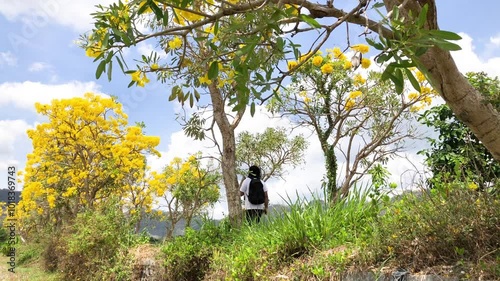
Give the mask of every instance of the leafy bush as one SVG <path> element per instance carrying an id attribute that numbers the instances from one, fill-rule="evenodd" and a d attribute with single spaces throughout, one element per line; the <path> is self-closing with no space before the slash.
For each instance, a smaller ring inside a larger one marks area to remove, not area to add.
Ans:
<path id="1" fill-rule="evenodd" d="M 135 238 L 132 234 L 132 227 L 117 204 L 108 204 L 107 206 L 95 211 L 89 211 L 79 214 L 72 224 L 66 227 L 59 238 L 54 240 L 54 244 L 47 249 L 52 248 L 56 256 L 56 263 L 57 269 L 64 273 L 66 280 L 99 280 L 103 279 L 110 280 L 127 280 L 131 274 L 131 268 L 129 263 L 128 252 L 128 248 L 135 243 Z M 48 256 L 45 258 L 52 258 Z"/>
<path id="2" fill-rule="evenodd" d="M 477 264 L 483 259 L 495 259 L 494 254 L 500 246 L 500 201 L 498 197 L 487 193 L 469 190 L 462 188 L 457 188 L 443 192 L 435 190 L 418 194 L 407 194 L 390 206 L 378 222 L 376 240 L 371 244 L 372 250 L 377 251 L 379 260 L 394 256 L 400 266 L 418 271 L 424 268 L 439 265 L 452 265 L 458 262 L 470 262 Z"/>
<path id="3" fill-rule="evenodd" d="M 163 253 L 165 254 L 166 276 L 172 280 L 180 281 L 185 280 L 202 280 L 209 267 L 212 256 L 214 251 L 224 240 L 228 241 L 230 229 L 227 223 L 223 223 L 218 226 L 213 222 L 206 220 L 200 230 L 196 231 L 191 228 L 187 228 L 184 236 L 176 237 L 166 243 L 162 248 Z"/>

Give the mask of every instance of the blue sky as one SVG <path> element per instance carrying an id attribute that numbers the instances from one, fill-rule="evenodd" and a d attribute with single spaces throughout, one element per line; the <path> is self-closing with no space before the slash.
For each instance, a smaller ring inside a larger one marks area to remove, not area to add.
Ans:
<path id="1" fill-rule="evenodd" d="M 125 106 L 131 124 L 137 121 L 145 121 L 147 134 L 161 137 L 160 150 L 163 156 L 159 159 L 151 159 L 152 165 L 157 168 L 167 164 L 174 155 L 184 157 L 188 153 L 206 149 L 205 144 L 194 141 L 184 136 L 179 125 L 174 119 L 180 105 L 168 101 L 170 86 L 152 82 L 144 88 L 126 88 L 131 78 L 116 71 L 110 83 L 104 76 L 97 81 L 94 74 L 96 66 L 75 43 L 80 34 L 91 29 L 91 18 L 89 14 L 95 10 L 94 5 L 98 3 L 106 4 L 112 1 L 26 0 L 20 1 L 0 0 L 0 32 L 3 36 L 0 45 L 0 173 L 5 176 L 7 166 L 14 165 L 20 169 L 24 167 L 26 155 L 32 148 L 25 131 L 43 120 L 34 111 L 33 102 L 48 102 L 53 98 L 79 96 L 89 91 L 118 96 L 118 100 Z M 494 76 L 500 76 L 500 1 L 494 0 L 472 1 L 458 0 L 454 1 L 438 1 L 438 17 L 440 28 L 460 33 L 463 37 L 461 43 L 463 50 L 453 54 L 461 71 L 485 71 Z M 311 137 L 311 143 L 305 157 L 306 165 L 290 172 L 287 182 L 275 180 L 271 185 L 271 196 L 276 198 L 286 190 L 293 194 L 297 190 L 306 194 L 310 188 L 318 187 L 324 171 L 322 156 L 316 140 Z M 246 117 L 238 130 L 248 130 L 261 133 L 267 126 L 288 125 L 286 120 L 269 119 L 259 111 L 255 118 Z M 395 181 L 405 167 L 410 168 L 410 164 L 392 163 Z M 149 46 L 142 46 L 126 54 L 131 58 L 136 57 Z M 220 213 L 225 207 L 222 202 L 215 212 Z M 1 180 L 0 188 L 6 188 L 6 180 Z M 410 158 L 417 162 L 422 160 L 412 154 Z M 338 0 L 334 2 L 342 5 L 350 1 Z M 346 40 L 343 36 L 336 44 L 340 44 Z"/>

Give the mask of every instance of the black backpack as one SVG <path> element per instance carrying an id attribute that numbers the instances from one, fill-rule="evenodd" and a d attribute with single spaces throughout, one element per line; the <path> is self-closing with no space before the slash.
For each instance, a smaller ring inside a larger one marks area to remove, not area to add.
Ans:
<path id="1" fill-rule="evenodd" d="M 263 184 L 258 178 L 252 178 L 250 184 L 249 182 L 248 199 L 251 204 L 257 205 L 265 203 L 265 195 L 264 191 Z"/>

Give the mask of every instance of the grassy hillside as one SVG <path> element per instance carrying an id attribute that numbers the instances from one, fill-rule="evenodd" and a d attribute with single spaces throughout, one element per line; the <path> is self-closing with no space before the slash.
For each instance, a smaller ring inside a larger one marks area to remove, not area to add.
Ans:
<path id="1" fill-rule="evenodd" d="M 409 193 L 392 200 L 383 194 L 373 197 L 355 193 L 338 203 L 328 207 L 318 199 L 311 202 L 299 201 L 290 205 L 288 210 L 267 217 L 258 225 L 244 225 L 236 229 L 224 220 L 218 223 L 206 220 L 199 230 L 187 229 L 185 234 L 160 244 L 150 245 L 143 238 L 130 236 L 126 239 L 111 238 L 115 233 L 104 229 L 95 229 L 91 226 L 83 227 L 91 239 L 79 237 L 79 246 L 71 251 L 66 248 L 57 252 L 60 265 L 52 270 L 60 273 L 62 265 L 66 271 L 79 272 L 71 277 L 83 280 L 133 280 L 145 270 L 163 280 L 275 280 L 281 278 L 292 280 L 330 280 L 342 272 L 360 270 L 369 270 L 380 272 L 400 268 L 412 273 L 432 273 L 456 276 L 464 280 L 500 280 L 500 199 L 498 194 L 461 189 L 442 192 L 427 192 L 417 195 Z M 87 255 L 95 270 L 88 274 L 82 274 Z M 76 247 L 65 239 L 59 239 L 59 246 Z M 37 260 L 46 255 L 35 252 L 30 259 Z M 113 256 L 97 254 L 111 250 L 119 255 Z M 105 222 L 105 217 L 92 217 L 93 222 Z M 67 275 L 61 274 L 60 280 L 69 280 Z M 73 263 L 60 263 L 69 257 Z M 97 249 L 88 245 L 100 245 Z"/>

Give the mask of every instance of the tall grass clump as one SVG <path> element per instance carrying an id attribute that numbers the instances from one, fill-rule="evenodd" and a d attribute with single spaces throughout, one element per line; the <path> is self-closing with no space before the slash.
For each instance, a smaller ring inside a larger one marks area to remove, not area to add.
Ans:
<path id="1" fill-rule="evenodd" d="M 367 193 L 356 190 L 347 197 L 335 203 L 330 204 L 316 198 L 309 201 L 300 198 L 295 202 L 287 201 L 289 210 L 270 216 L 258 225 L 247 225 L 241 229 L 241 233 L 230 243 L 224 244 L 224 248 L 219 250 L 214 256 L 212 267 L 214 275 L 209 280 L 262 280 L 263 276 L 287 266 L 297 259 L 340 245 L 355 245 L 361 240 L 371 236 L 373 223 L 379 211 L 377 204 L 370 203 L 367 197 Z"/>
<path id="2" fill-rule="evenodd" d="M 162 252 L 165 258 L 166 281 L 191 281 L 202 280 L 209 269 L 213 255 L 220 248 L 222 243 L 229 243 L 236 235 L 226 220 L 224 220 L 218 225 L 214 222 L 205 219 L 200 230 L 196 231 L 188 227 L 183 236 L 178 236 L 166 241 L 161 247 Z"/>
<path id="3" fill-rule="evenodd" d="M 377 229 L 372 242 L 366 250 L 376 253 L 376 258 L 375 262 L 388 259 L 396 262 L 398 266 L 417 272 L 426 268 L 445 265 L 470 264 L 473 270 L 487 272 L 490 276 L 500 277 L 500 267 L 498 266 L 500 259 L 500 199 L 498 194 L 493 194 L 483 191 L 471 190 L 467 188 L 450 188 L 443 190 L 434 189 L 415 193 L 407 193 L 395 199 L 387 207 L 384 214 L 377 220 Z"/>

